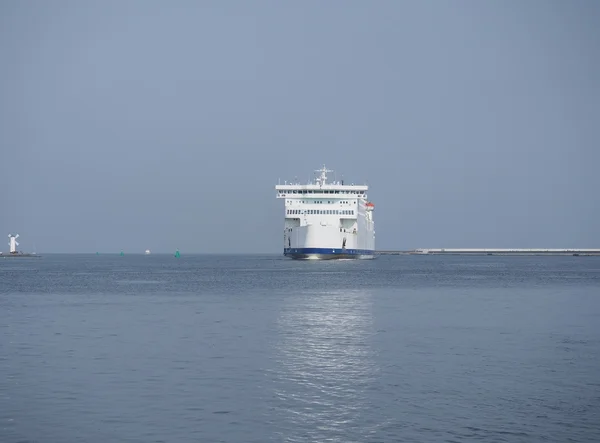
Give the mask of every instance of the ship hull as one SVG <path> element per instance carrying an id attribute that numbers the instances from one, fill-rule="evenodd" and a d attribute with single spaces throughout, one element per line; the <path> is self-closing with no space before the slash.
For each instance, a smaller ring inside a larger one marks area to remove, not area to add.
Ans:
<path id="1" fill-rule="evenodd" d="M 353 259 L 371 259 L 375 258 L 375 250 L 359 249 L 313 248 L 284 248 L 284 256 L 294 259 L 311 260 Z"/>

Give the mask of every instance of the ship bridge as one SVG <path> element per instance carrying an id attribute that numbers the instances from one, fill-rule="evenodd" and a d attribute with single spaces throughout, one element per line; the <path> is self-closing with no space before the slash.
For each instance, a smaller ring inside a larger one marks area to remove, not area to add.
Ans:
<path id="1" fill-rule="evenodd" d="M 320 174 L 313 183 L 308 183 L 303 185 L 299 183 L 290 183 L 280 184 L 275 187 L 278 192 L 276 198 L 297 197 L 310 195 L 329 196 L 335 195 L 342 196 L 366 197 L 368 189 L 368 185 L 357 185 L 353 184 L 347 185 L 342 181 L 327 182 L 327 172 L 333 172 L 332 170 L 328 170 L 324 165 L 323 168 L 315 171 Z"/>

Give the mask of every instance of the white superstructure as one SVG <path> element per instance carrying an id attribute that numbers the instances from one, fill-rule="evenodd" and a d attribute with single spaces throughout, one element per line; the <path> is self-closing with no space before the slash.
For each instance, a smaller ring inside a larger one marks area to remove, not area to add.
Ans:
<path id="1" fill-rule="evenodd" d="M 285 222 L 283 235 L 284 247 L 284 255 L 294 258 L 311 259 L 354 258 L 374 258 L 375 246 L 375 236 L 373 215 L 374 205 L 367 200 L 368 185 L 345 185 L 343 181 L 327 183 L 327 173 L 332 171 L 323 166 L 314 182 L 303 185 L 299 184 L 276 185 L 277 198 L 285 200 Z"/>

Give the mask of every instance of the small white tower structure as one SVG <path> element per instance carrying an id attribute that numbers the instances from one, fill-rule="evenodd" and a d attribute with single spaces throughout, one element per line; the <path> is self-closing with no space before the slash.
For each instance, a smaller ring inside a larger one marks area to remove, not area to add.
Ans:
<path id="1" fill-rule="evenodd" d="M 9 241 L 10 253 L 11 253 L 13 254 L 17 252 L 16 248 L 19 244 L 16 239 L 20 236 L 17 233 L 14 237 L 11 233 L 7 236 L 9 237 Z"/>

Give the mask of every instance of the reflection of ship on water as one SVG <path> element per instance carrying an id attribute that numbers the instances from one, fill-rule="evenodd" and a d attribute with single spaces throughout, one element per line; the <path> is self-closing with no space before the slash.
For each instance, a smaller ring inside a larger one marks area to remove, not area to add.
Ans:
<path id="1" fill-rule="evenodd" d="M 331 431 L 344 437 L 339 441 L 356 440 L 358 427 L 367 437 L 372 430 L 362 422 L 363 409 L 368 407 L 367 392 L 378 372 L 371 340 L 373 332 L 371 296 L 363 291 L 332 292 L 307 294 L 295 294 L 289 297 L 278 318 L 278 334 L 280 338 L 276 351 L 278 367 L 276 393 L 283 406 L 284 420 L 294 421 L 287 429 L 297 429 L 303 432 L 302 439 L 309 441 L 320 441 L 331 438 Z"/>

